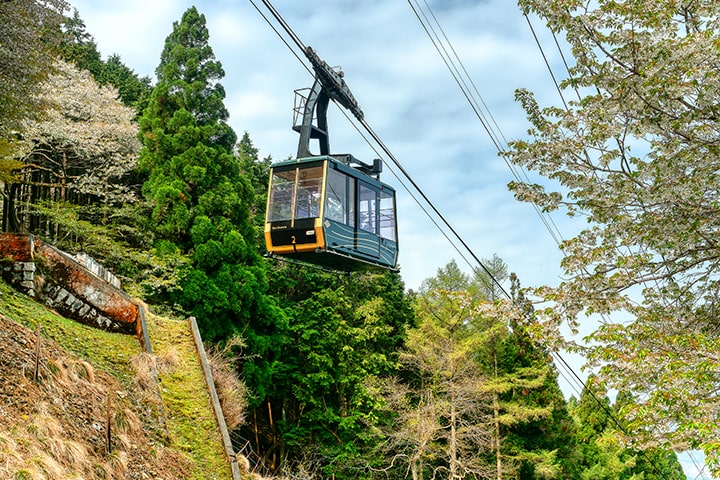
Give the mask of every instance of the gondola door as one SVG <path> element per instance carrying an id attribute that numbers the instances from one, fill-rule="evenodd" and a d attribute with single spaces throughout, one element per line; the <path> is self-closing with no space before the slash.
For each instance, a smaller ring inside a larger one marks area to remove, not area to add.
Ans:
<path id="1" fill-rule="evenodd" d="M 272 169 L 265 231 L 266 243 L 268 251 L 279 254 L 286 254 L 302 252 L 313 252 L 318 248 L 324 247 L 324 243 L 320 219 L 322 200 L 324 163 L 312 163 L 308 165 L 284 165 Z"/>

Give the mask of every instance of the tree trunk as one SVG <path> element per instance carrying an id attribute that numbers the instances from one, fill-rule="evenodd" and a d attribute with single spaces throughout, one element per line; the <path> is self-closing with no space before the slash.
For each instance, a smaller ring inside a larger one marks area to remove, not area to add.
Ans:
<path id="1" fill-rule="evenodd" d="M 499 416 L 500 412 L 499 403 L 499 396 L 497 392 L 493 392 L 494 425 L 495 429 L 494 435 L 494 439 L 496 455 L 496 464 L 497 480 L 502 480 L 502 461 L 500 449 L 500 429 Z M 498 374 L 497 353 L 495 349 L 493 352 L 495 373 L 496 379 Z"/>
<path id="2" fill-rule="evenodd" d="M 494 392 L 493 397 L 494 419 L 495 432 L 494 430 L 494 439 L 496 455 L 496 462 L 497 480 L 502 480 L 502 462 L 500 448 L 500 435 L 499 412 L 499 403 L 498 394 Z"/>
<path id="3" fill-rule="evenodd" d="M 458 469 L 457 448 L 458 443 L 456 423 L 457 421 L 457 413 L 455 405 L 455 400 L 451 396 L 450 415 L 450 428 L 449 451 L 450 462 L 449 463 L 450 472 L 449 479 L 452 480 L 459 478 L 457 473 Z"/>

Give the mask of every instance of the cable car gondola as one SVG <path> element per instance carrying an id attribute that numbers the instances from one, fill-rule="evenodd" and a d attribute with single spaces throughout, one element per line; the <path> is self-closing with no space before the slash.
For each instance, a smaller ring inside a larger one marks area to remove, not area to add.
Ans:
<path id="1" fill-rule="evenodd" d="M 295 106 L 296 119 L 294 129 L 300 133 L 297 159 L 272 164 L 270 168 L 270 180 L 265 227 L 266 246 L 269 253 L 331 269 L 347 271 L 389 269 L 397 270 L 398 245 L 397 236 L 395 190 L 378 179 L 383 166 L 379 159 L 369 165 L 348 154 L 330 154 L 326 115 L 329 99 L 334 99 L 362 121 L 363 114 L 339 73 L 320 60 L 309 46 L 306 51 L 315 71 L 315 83 L 305 96 L 302 89 L 295 92 L 299 99 Z M 314 155 L 309 150 L 310 139 L 319 141 L 320 155 Z M 297 119 L 301 115 L 302 123 L 297 125 Z M 312 125 L 315 118 L 318 125 Z"/>

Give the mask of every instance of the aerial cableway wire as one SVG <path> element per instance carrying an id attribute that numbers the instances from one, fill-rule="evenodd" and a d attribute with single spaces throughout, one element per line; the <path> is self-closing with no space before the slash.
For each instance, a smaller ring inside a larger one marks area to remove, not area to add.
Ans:
<path id="1" fill-rule="evenodd" d="M 491 280 L 493 284 L 499 288 L 507 298 L 512 298 L 500 282 L 495 277 L 492 273 L 477 256 L 443 215 L 439 211 L 383 142 L 364 119 L 358 119 L 362 126 L 406 179 L 410 182 L 413 187 L 443 224 L 463 246 Z M 262 0 L 265 6 L 297 47 L 304 52 L 306 48 L 304 44 L 278 12 L 268 0 Z M 270 21 L 259 9 L 254 0 L 249 0 L 250 2 L 276 33 L 281 37 L 283 41 L 308 71 L 312 72 L 306 64 L 293 49 L 288 41 L 285 40 L 277 29 L 272 25 Z M 468 262 L 474 270 L 475 269 L 470 262 Z M 403 182 L 403 187 L 407 188 Z M 417 203 L 417 198 L 413 197 Z M 423 209 L 426 214 L 427 210 Z"/>
<path id="2" fill-rule="evenodd" d="M 506 152 L 508 143 L 498 124 L 456 51 L 427 1 L 423 0 L 428 11 L 438 29 L 442 34 L 442 39 L 431 24 L 428 16 L 417 0 L 414 5 L 411 0 L 407 0 L 409 5 L 447 67 L 456 83 L 499 153 Z M 562 236 L 552 217 L 544 213 L 537 205 L 533 204 L 533 208 L 541 221 L 557 245 L 561 244 Z M 528 175 L 522 167 L 517 167 L 504 158 L 505 163 L 516 180 L 530 183 Z M 448 49 L 452 52 L 452 56 L 448 53 Z M 468 87 L 468 83 L 472 86 L 472 90 Z M 459 64 L 459 69 L 455 64 Z M 489 119 L 493 121 L 491 125 Z"/>
<path id="3" fill-rule="evenodd" d="M 418 198 L 411 188 L 405 182 L 401 176 L 394 170 L 392 166 L 384 164 L 398 182 L 409 195 L 422 211 L 425 215 L 433 224 L 465 263 L 472 266 L 471 262 L 465 255 L 459 247 L 451 238 L 429 211 Z M 342 113 L 358 133 L 378 156 L 382 156 L 376 147 L 366 136 L 364 132 L 357 126 L 353 120 L 345 110 L 341 109 Z M 484 277 L 481 277 L 483 281 L 487 281 Z M 487 287 L 491 286 L 486 284 Z"/>
<path id="4" fill-rule="evenodd" d="M 414 189 L 461 244 L 493 282 L 508 299 L 512 299 L 510 295 L 492 273 L 476 255 L 449 222 L 439 211 L 388 148 L 367 122 L 363 118 L 361 122 L 366 131 L 402 174 L 411 184 Z M 391 169 L 393 174 L 418 205 L 468 265 L 475 270 L 475 268 L 449 236 L 417 198 L 413 192 L 405 183 L 400 176 Z M 304 51 L 305 47 L 303 43 L 268 0 L 262 1 L 293 41 L 297 47 Z M 293 53 L 303 66 L 312 74 L 311 70 L 264 14 L 259 9 L 253 0 L 250 0 L 254 7 Z M 560 365 L 566 369 L 579 384 L 585 386 L 584 382 L 562 357 L 557 353 L 553 355 L 559 358 Z M 483 117 L 476 102 L 472 101 L 473 96 L 463 89 L 464 94 L 478 116 L 483 121 Z M 350 117 L 344 109 L 340 110 L 375 152 L 379 154 L 372 144 L 352 121 Z M 483 122 L 487 132 L 493 138 L 497 148 L 501 150 L 498 143 L 495 139 L 492 128 Z M 508 165 L 514 174 L 518 178 L 510 163 Z M 573 387 L 578 394 L 577 388 Z"/>
<path id="5" fill-rule="evenodd" d="M 486 131 L 490 136 L 499 153 L 505 152 L 505 147 L 501 147 L 500 137 L 507 146 L 505 138 L 479 93 L 465 67 L 438 21 L 429 5 L 425 0 L 425 5 L 431 16 L 437 25 L 449 47 L 439 47 L 443 42 L 431 25 L 425 25 L 429 20 L 417 1 L 414 6 L 412 1 L 408 0 L 408 3 L 446 65 L 457 84 Z M 574 382 L 584 387 L 588 387 L 584 381 L 558 352 L 551 352 L 557 361 L 558 373 L 562 374 L 561 369 L 565 369 L 572 377 L 575 382 L 570 381 L 565 377 L 572 389 L 579 395 L 580 392 Z M 535 210 L 548 231 L 557 244 L 560 244 L 561 235 L 555 223 L 544 214 L 537 206 L 533 204 Z M 492 127 L 487 123 L 485 115 L 480 111 L 478 102 L 474 100 L 474 94 L 466 87 L 469 81 L 475 88 L 476 95 L 480 98 L 488 113 L 488 117 L 492 118 L 498 133 L 496 136 Z M 456 61 L 447 54 L 448 50 L 452 51 L 457 61 L 461 66 L 462 70 L 469 80 L 465 81 L 458 78 L 460 69 L 454 66 Z M 506 164 L 515 178 L 521 182 L 520 175 L 514 165 L 505 159 Z M 596 402 L 601 405 L 609 416 L 620 426 L 619 422 L 614 417 L 610 411 L 595 397 Z M 422 15 L 418 13 L 418 9 L 422 11 Z M 593 397 L 594 393 L 587 389 Z M 527 180 L 527 174 L 523 172 Z"/>
<path id="6" fill-rule="evenodd" d="M 478 102 L 470 99 L 474 96 L 467 90 L 467 81 L 458 79 L 459 70 L 447 53 L 448 49 L 444 47 L 438 47 L 442 42 L 432 26 L 428 26 L 425 22 L 429 22 L 428 17 L 424 12 L 420 15 L 411 0 L 407 1 L 434 45 L 473 110 L 501 154 L 503 150 L 499 145 L 499 139 L 491 133 L 492 129 L 488 125 L 484 115 L 478 112 Z M 573 377 L 591 396 L 604 411 L 620 431 L 629 436 L 629 433 L 612 411 L 604 404 L 571 367 L 559 352 L 552 352 L 553 356 L 558 360 L 559 366 L 571 373 Z M 536 42 L 541 51 L 545 63 L 550 72 L 553 81 L 561 97 L 563 104 L 567 107 L 562 91 L 555 77 L 537 36 L 527 15 L 525 16 Z M 457 54 L 450 41 L 445 34 L 427 1 L 424 2 L 427 8 L 449 46 L 449 48 L 455 55 L 470 83 L 474 84 Z M 554 222 L 546 219 L 544 214 L 535 205 L 535 208 L 546 227 L 558 245 L 562 236 Z M 646 456 L 649 463 L 659 475 L 659 470 L 652 459 Z M 506 160 L 508 166 L 517 180 L 518 174 L 511 164 Z M 420 9 L 419 0 L 415 0 L 415 4 Z M 488 115 L 493 118 L 490 112 L 488 108 Z M 500 132 L 499 137 L 505 138 Z M 576 386 L 570 386 L 577 391 Z M 477 95 L 481 98 L 479 94 L 476 88 Z M 496 128 L 500 130 L 495 122 Z M 483 100 L 483 105 L 487 106 Z M 580 97 L 579 92 L 575 91 Z"/>

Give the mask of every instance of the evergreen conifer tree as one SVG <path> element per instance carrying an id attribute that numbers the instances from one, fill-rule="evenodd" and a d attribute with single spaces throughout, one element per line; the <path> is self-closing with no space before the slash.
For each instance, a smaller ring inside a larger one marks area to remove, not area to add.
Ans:
<path id="1" fill-rule="evenodd" d="M 121 100 L 126 105 L 134 107 L 141 112 L 147 102 L 151 89 L 151 81 L 149 77 L 139 78 L 137 74 L 123 63 L 119 55 L 113 54 L 104 62 L 94 39 L 86 30 L 86 26 L 76 9 L 71 17 L 67 17 L 63 23 L 64 37 L 61 47 L 62 54 L 65 60 L 74 63 L 78 68 L 89 71 L 100 85 L 112 84 L 117 90 Z"/>
<path id="2" fill-rule="evenodd" d="M 250 183 L 241 173 L 240 162 L 233 152 L 237 137 L 227 122 L 228 112 L 224 105 L 225 91 L 220 82 L 225 74 L 209 43 L 209 34 L 204 17 L 194 6 L 184 13 L 180 22 L 175 22 L 171 33 L 167 38 L 156 73 L 158 81 L 140 121 L 141 135 L 144 146 L 140 154 L 139 170 L 147 179 L 143 186 L 143 194 L 152 205 L 152 227 L 156 236 L 156 251 L 160 254 L 180 254 L 190 257 L 191 266 L 180 274 L 179 285 L 171 286 L 168 301 L 172 301 L 197 318 L 204 337 L 209 341 L 224 338 L 238 328 L 245 328 L 252 318 L 273 316 L 264 309 L 272 308 L 263 293 L 267 290 L 266 274 L 258 255 L 249 213 L 255 196 Z"/>
<path id="3" fill-rule="evenodd" d="M 569 409 L 577 425 L 577 434 L 576 455 L 578 460 L 574 477 L 582 479 L 610 478 L 621 480 L 683 480 L 685 476 L 675 453 L 670 450 L 659 448 L 654 448 L 638 451 L 625 447 L 620 440 L 624 433 L 619 432 L 616 420 L 623 405 L 627 404 L 631 401 L 628 395 L 619 394 L 615 404 L 611 404 L 609 398 L 598 390 L 595 376 L 590 378 L 579 399 L 571 398 Z"/>

